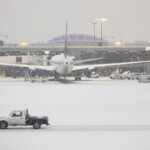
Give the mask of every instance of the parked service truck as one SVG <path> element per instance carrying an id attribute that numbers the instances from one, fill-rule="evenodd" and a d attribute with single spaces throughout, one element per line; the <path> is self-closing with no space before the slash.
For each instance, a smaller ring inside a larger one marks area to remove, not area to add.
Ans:
<path id="1" fill-rule="evenodd" d="M 7 129 L 8 126 L 17 126 L 17 125 L 21 126 L 19 125 L 24 126 L 30 126 L 32 125 L 34 129 L 38 129 L 42 126 L 40 125 L 46 124 L 44 125 L 49 125 L 48 118 L 47 116 L 40 117 L 34 116 L 30 116 L 28 112 L 28 109 L 24 110 L 17 110 L 13 111 L 8 115 L 10 116 L 4 117 L 0 117 L 0 129 Z"/>

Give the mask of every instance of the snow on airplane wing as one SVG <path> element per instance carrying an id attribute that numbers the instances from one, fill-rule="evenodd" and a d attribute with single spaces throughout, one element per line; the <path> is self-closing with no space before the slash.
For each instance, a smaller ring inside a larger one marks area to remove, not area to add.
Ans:
<path id="1" fill-rule="evenodd" d="M 87 62 L 90 62 L 103 59 L 105 58 L 95 58 L 93 59 L 88 59 L 84 60 L 74 61 L 74 64 L 79 64 Z"/>
<path id="2" fill-rule="evenodd" d="M 112 67 L 126 66 L 136 64 L 134 65 L 139 64 L 150 63 L 150 60 L 146 60 L 148 61 L 142 61 L 130 62 L 116 63 L 102 64 L 87 65 L 74 66 L 72 71 L 81 70 L 87 69 L 91 70 L 97 68 Z"/>
<path id="3" fill-rule="evenodd" d="M 58 62 L 45 59 L 35 58 L 34 57 L 35 60 L 44 61 L 57 64 L 61 64 L 61 62 Z"/>
<path id="4" fill-rule="evenodd" d="M 18 64 L 12 64 L 4 63 L 0 63 L 0 65 L 6 66 L 19 67 L 24 67 L 35 70 L 36 69 L 46 70 L 50 71 L 54 71 L 55 70 L 54 66 L 42 66 L 32 65 Z"/>

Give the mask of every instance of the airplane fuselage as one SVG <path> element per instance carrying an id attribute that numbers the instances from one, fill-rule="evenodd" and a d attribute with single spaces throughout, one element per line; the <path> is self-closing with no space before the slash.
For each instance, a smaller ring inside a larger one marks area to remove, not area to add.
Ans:
<path id="1" fill-rule="evenodd" d="M 63 54 L 59 55 L 57 55 L 52 57 L 51 61 L 51 65 L 55 67 L 55 71 L 60 74 L 63 75 L 65 75 L 71 73 L 72 71 L 73 65 L 74 67 L 73 60 L 70 56 L 66 55 L 66 56 Z"/>

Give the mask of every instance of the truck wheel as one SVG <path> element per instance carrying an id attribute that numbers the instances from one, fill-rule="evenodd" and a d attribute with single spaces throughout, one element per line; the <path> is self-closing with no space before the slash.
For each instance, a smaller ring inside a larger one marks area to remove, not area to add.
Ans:
<path id="1" fill-rule="evenodd" d="M 46 81 L 47 80 L 42 80 L 42 83 L 45 83 Z"/>
<path id="2" fill-rule="evenodd" d="M 35 83 L 35 80 L 30 81 L 33 83 Z"/>
<path id="3" fill-rule="evenodd" d="M 0 129 L 7 129 L 8 125 L 6 122 L 1 122 L 0 125 Z"/>
<path id="4" fill-rule="evenodd" d="M 35 122 L 33 125 L 34 130 L 35 129 L 39 129 L 41 126 L 42 125 L 38 122 Z"/>

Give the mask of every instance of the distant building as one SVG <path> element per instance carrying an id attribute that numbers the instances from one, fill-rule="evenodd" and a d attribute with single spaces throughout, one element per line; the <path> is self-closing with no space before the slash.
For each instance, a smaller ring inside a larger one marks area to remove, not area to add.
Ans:
<path id="1" fill-rule="evenodd" d="M 135 41 L 132 43 L 126 43 L 123 45 L 128 46 L 149 46 L 150 48 L 150 41 Z"/>
<path id="2" fill-rule="evenodd" d="M 95 43 L 94 40 L 94 35 L 85 33 L 68 33 L 67 39 L 68 41 L 68 45 L 75 46 L 86 46 L 95 45 L 100 46 L 101 44 L 101 37 L 97 36 L 95 36 Z M 64 45 L 65 41 L 65 34 L 61 34 L 63 35 L 59 35 L 47 41 L 48 44 L 57 45 Z M 109 45 L 113 45 L 113 44 L 112 40 L 104 37 L 102 38 L 103 46 Z"/>

